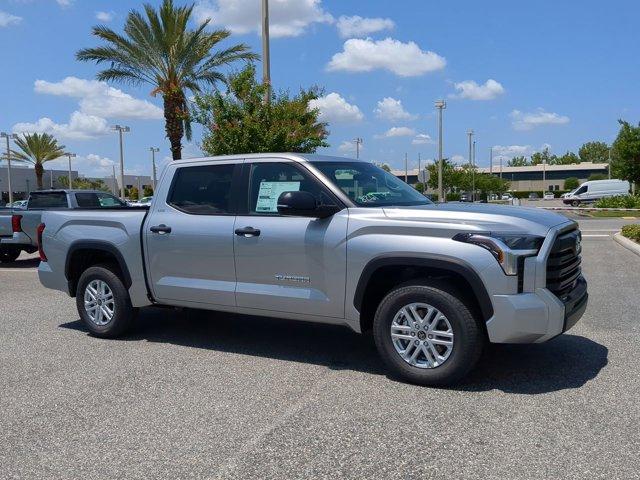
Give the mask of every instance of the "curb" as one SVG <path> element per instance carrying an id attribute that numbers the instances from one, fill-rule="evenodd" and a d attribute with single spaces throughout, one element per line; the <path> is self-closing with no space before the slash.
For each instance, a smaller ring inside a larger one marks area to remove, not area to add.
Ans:
<path id="1" fill-rule="evenodd" d="M 637 243 L 625 237 L 619 232 L 619 233 L 614 234 L 613 239 L 618 243 L 632 252 L 639 256 L 640 256 L 640 244 Z"/>

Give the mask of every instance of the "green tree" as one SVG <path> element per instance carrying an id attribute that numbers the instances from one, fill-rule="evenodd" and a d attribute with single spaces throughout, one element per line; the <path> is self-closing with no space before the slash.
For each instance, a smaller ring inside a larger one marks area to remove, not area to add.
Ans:
<path id="1" fill-rule="evenodd" d="M 575 177 L 568 177 L 564 182 L 564 189 L 567 190 L 573 190 L 579 187 L 580 183 L 579 179 Z"/>
<path id="2" fill-rule="evenodd" d="M 560 165 L 576 164 L 580 163 L 580 158 L 575 153 L 568 151 L 565 154 L 556 158 L 555 164 Z"/>
<path id="3" fill-rule="evenodd" d="M 579 149 L 578 154 L 581 162 L 607 163 L 609 156 L 609 146 L 605 142 L 597 141 L 591 141 L 583 144 Z"/>
<path id="4" fill-rule="evenodd" d="M 447 159 L 443 159 L 443 175 L 442 179 L 443 189 L 445 193 L 450 191 L 455 186 L 460 183 L 460 174 L 456 169 L 453 163 L 452 163 Z M 434 162 L 427 167 L 429 174 L 428 183 L 427 181 L 428 186 L 434 190 L 438 188 L 438 163 Z"/>
<path id="5" fill-rule="evenodd" d="M 214 87 L 219 82 L 224 82 L 225 78 L 219 69 L 240 60 L 251 60 L 259 58 L 244 44 L 238 44 L 219 50 L 213 50 L 231 34 L 228 30 L 206 31 L 209 21 L 202 22 L 194 31 L 188 28 L 194 5 L 175 7 L 172 0 L 164 0 L 158 10 L 148 4 L 144 5 L 145 18 L 140 12 L 133 10 L 127 15 L 123 36 L 103 25 L 93 27 L 93 35 L 104 41 L 105 45 L 78 50 L 76 58 L 81 61 L 92 61 L 98 64 L 104 63 L 109 66 L 96 75 L 99 80 L 133 84 L 150 84 L 153 88 L 152 95 L 161 94 L 163 101 L 166 133 L 171 145 L 172 156 L 174 160 L 181 158 L 181 141 L 183 136 L 191 138 L 191 120 L 186 92 L 200 93 L 202 84 Z"/>
<path id="6" fill-rule="evenodd" d="M 59 158 L 65 154 L 65 145 L 59 145 L 57 140 L 52 135 L 45 133 L 34 133 L 30 134 L 24 134 L 14 141 L 20 151 L 12 150 L 11 153 L 12 160 L 33 163 L 35 171 L 38 189 L 42 189 L 43 185 L 44 163 Z"/>
<path id="7" fill-rule="evenodd" d="M 72 189 L 98 190 L 105 191 L 110 191 L 109 187 L 106 185 L 102 179 L 90 179 L 79 177 L 75 177 L 72 182 Z M 68 188 L 68 176 L 59 176 L 57 179 L 58 184 L 64 188 Z"/>
<path id="8" fill-rule="evenodd" d="M 548 165 L 557 163 L 557 157 L 550 153 L 549 147 L 545 147 L 542 152 L 538 152 L 534 153 L 531 157 L 531 165 L 537 165 L 545 163 Z"/>
<path id="9" fill-rule="evenodd" d="M 612 173 L 615 177 L 627 180 L 636 183 L 640 182 L 640 124 L 636 127 L 625 121 L 619 120 L 621 127 L 613 146 L 614 157 L 612 154 Z"/>
<path id="10" fill-rule="evenodd" d="M 391 168 L 387 163 L 383 163 L 380 168 L 388 172 L 391 172 Z"/>
<path id="11" fill-rule="evenodd" d="M 145 185 L 143 188 L 143 195 L 144 197 L 149 196 L 151 196 L 155 193 L 154 192 L 151 186 Z"/>
<path id="12" fill-rule="evenodd" d="M 588 181 L 603 180 L 607 179 L 609 177 L 605 174 L 599 173 L 594 173 L 589 176 Z"/>
<path id="13" fill-rule="evenodd" d="M 509 188 L 509 182 L 503 179 L 496 175 L 488 174 L 481 174 L 476 176 L 476 189 L 481 192 L 485 195 L 489 193 L 504 194 Z"/>
<path id="14" fill-rule="evenodd" d="M 419 182 L 415 184 L 414 187 L 418 192 L 423 193 L 424 193 L 425 189 L 425 185 L 423 183 Z"/>
<path id="15" fill-rule="evenodd" d="M 511 159 L 507 162 L 507 166 L 515 167 L 526 166 L 530 165 L 531 164 L 527 158 L 523 156 L 516 156 Z"/>
<path id="16" fill-rule="evenodd" d="M 130 199 L 131 200 L 138 200 L 139 198 L 139 192 L 137 187 L 135 186 L 130 187 L 132 188 L 127 189 L 126 193 L 126 197 Z"/>
<path id="17" fill-rule="evenodd" d="M 228 91 L 224 93 L 218 91 L 195 97 L 194 119 L 205 127 L 201 148 L 208 155 L 223 155 L 227 154 L 288 151 L 304 153 L 313 153 L 319 147 L 329 146 L 325 140 L 328 134 L 325 123 L 318 121 L 319 110 L 309 108 L 309 101 L 318 98 L 319 93 L 318 89 L 302 90 L 295 96 L 290 96 L 288 92 L 272 92 L 269 103 L 263 100 L 269 86 L 256 82 L 254 65 L 249 65 L 243 70 L 229 76 L 228 83 Z"/>

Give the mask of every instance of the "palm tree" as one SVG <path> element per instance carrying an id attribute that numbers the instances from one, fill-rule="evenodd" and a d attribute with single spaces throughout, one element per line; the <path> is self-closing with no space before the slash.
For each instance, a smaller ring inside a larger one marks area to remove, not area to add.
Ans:
<path id="1" fill-rule="evenodd" d="M 43 163 L 53 160 L 65 155 L 65 145 L 59 145 L 57 139 L 51 135 L 46 133 L 33 133 L 31 134 L 23 134 L 22 138 L 15 139 L 15 143 L 21 151 L 11 151 L 11 156 L 12 160 L 29 162 L 34 164 L 38 190 L 43 188 L 43 176 L 44 170 Z"/>
<path id="2" fill-rule="evenodd" d="M 218 69 L 239 60 L 249 61 L 259 58 L 244 44 L 237 44 L 225 49 L 212 52 L 213 48 L 231 34 L 228 30 L 205 31 L 209 20 L 202 23 L 195 30 L 187 29 L 194 6 L 175 7 L 172 0 L 164 0 L 157 12 L 152 5 L 144 4 L 145 18 L 139 11 L 131 10 L 127 17 L 123 36 L 104 26 L 94 26 L 93 34 L 107 43 L 103 46 L 83 49 L 77 52 L 76 56 L 79 61 L 93 61 L 97 64 L 106 62 L 110 66 L 97 74 L 97 80 L 120 82 L 136 85 L 149 84 L 153 86 L 152 95 L 161 94 L 163 99 L 166 135 L 170 140 L 173 160 L 181 158 L 181 139 L 186 134 L 188 141 L 191 137 L 189 107 L 185 91 L 199 93 L 203 84 L 213 86 L 218 82 L 225 82 L 225 77 Z"/>

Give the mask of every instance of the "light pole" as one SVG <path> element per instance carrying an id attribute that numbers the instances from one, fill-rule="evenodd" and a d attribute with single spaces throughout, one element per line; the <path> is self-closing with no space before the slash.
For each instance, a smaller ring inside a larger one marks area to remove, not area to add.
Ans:
<path id="1" fill-rule="evenodd" d="M 112 165 L 113 175 L 113 183 L 112 187 L 113 187 L 112 193 L 115 195 L 117 195 L 117 185 L 116 180 L 115 165 Z"/>
<path id="2" fill-rule="evenodd" d="M 123 141 L 123 133 L 130 132 L 130 127 L 126 126 L 116 125 L 112 127 L 112 129 L 119 132 L 120 160 L 120 196 L 123 201 L 125 200 L 124 172 L 124 164 Z"/>
<path id="3" fill-rule="evenodd" d="M 443 149 L 443 126 L 442 121 L 443 111 L 446 107 L 446 102 L 443 100 L 439 100 L 435 102 L 435 107 L 439 110 L 438 115 L 438 198 L 439 202 L 445 202 L 443 187 L 443 155 L 442 157 Z"/>
<path id="4" fill-rule="evenodd" d="M 405 183 L 409 184 L 408 183 L 408 155 L 409 154 L 405 153 Z"/>
<path id="5" fill-rule="evenodd" d="M 467 131 L 468 139 L 468 162 L 471 169 L 472 167 L 472 178 L 473 176 L 473 168 L 472 147 L 472 138 L 475 132 L 471 129 Z M 472 187 L 471 198 L 472 202 L 475 200 L 474 195 L 475 197 L 475 192 L 473 186 Z M 472 180 L 472 185 L 474 182 L 474 180 Z"/>
<path id="6" fill-rule="evenodd" d="M 137 200 L 140 200 L 141 198 L 141 189 L 140 178 L 138 175 L 137 180 L 137 184 L 138 196 Z"/>
<path id="7" fill-rule="evenodd" d="M 360 147 L 363 143 L 363 139 L 359 137 L 358 137 L 354 139 L 354 141 L 356 145 L 356 158 L 359 159 L 359 155 Z"/>
<path id="8" fill-rule="evenodd" d="M 72 175 L 71 162 L 71 158 L 76 157 L 76 154 L 67 152 L 66 155 L 68 158 L 68 181 L 69 189 L 72 189 Z"/>
<path id="9" fill-rule="evenodd" d="M 150 147 L 151 154 L 152 158 L 152 170 L 153 188 L 153 192 L 155 196 L 156 185 L 157 183 L 156 170 L 155 157 L 155 153 L 159 152 L 160 148 Z"/>
<path id="10" fill-rule="evenodd" d="M 262 0 L 262 53 L 263 75 L 263 82 L 266 86 L 265 95 L 265 103 L 270 101 L 271 88 L 270 67 L 270 54 L 269 31 L 269 9 L 268 0 Z"/>
<path id="11" fill-rule="evenodd" d="M 542 194 L 544 200 L 544 194 L 546 191 L 545 182 L 546 184 L 546 157 L 543 157 L 543 169 Z"/>
<path id="12" fill-rule="evenodd" d="M 475 196 L 476 192 L 475 185 L 476 161 L 476 142 L 474 139 L 473 143 L 472 158 L 473 162 L 472 167 L 472 191 L 473 189 L 472 198 L 474 202 L 475 200 Z"/>
<path id="13" fill-rule="evenodd" d="M 420 178 L 421 176 L 421 154 L 419 151 L 418 156 L 418 169 L 417 174 L 418 172 L 417 178 L 417 182 L 423 183 L 422 182 Z"/>
<path id="14" fill-rule="evenodd" d="M 608 153 L 608 179 L 611 179 L 611 152 L 612 146 L 609 146 Z"/>
<path id="15" fill-rule="evenodd" d="M 10 139 L 14 140 L 18 139 L 18 134 L 12 134 L 4 132 L 0 132 L 0 138 L 5 138 L 6 140 L 7 159 L 8 167 L 7 173 L 9 196 L 9 203 L 12 204 L 13 202 L 12 181 L 11 170 L 11 160 Z"/>
<path id="16" fill-rule="evenodd" d="M 490 172 L 488 173 L 492 174 L 493 172 L 493 146 L 491 146 L 490 149 Z"/>

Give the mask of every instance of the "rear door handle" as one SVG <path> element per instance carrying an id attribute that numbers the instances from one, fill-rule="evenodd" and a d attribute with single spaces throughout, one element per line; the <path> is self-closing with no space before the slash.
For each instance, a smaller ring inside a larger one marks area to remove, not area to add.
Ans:
<path id="1" fill-rule="evenodd" d="M 248 226 L 248 227 L 239 228 L 235 230 L 235 234 L 239 236 L 250 237 L 256 237 L 260 235 L 261 231 L 252 227 Z"/>
<path id="2" fill-rule="evenodd" d="M 169 233 L 172 231 L 171 227 L 165 225 L 165 224 L 161 224 L 159 225 L 150 227 L 150 231 L 154 233 L 164 234 Z"/>

